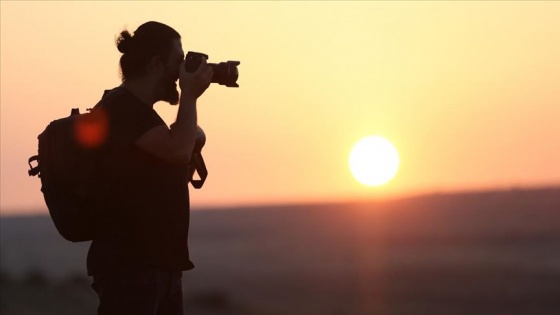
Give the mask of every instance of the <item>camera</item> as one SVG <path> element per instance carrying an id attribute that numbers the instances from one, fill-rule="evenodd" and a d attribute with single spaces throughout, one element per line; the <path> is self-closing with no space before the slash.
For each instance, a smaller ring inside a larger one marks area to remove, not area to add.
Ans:
<path id="1" fill-rule="evenodd" d="M 230 87 L 240 87 L 236 82 L 239 75 L 237 66 L 241 63 L 238 61 L 228 61 L 226 62 L 222 62 L 218 64 L 209 63 L 207 64 L 213 68 L 213 76 L 211 82 L 216 83 Z M 201 53 L 189 51 L 185 58 L 185 70 L 188 72 L 193 72 L 197 70 L 201 63 L 203 58 L 208 59 L 208 55 Z"/>

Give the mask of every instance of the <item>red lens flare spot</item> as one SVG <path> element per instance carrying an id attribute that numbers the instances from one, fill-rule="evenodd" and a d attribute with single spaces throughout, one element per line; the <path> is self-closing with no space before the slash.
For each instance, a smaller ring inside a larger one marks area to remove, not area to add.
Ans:
<path id="1" fill-rule="evenodd" d="M 86 148 L 91 149 L 96 148 L 105 143 L 108 135 L 108 118 L 104 110 L 95 110 L 91 112 L 78 117 L 75 126 L 75 135 L 77 143 Z"/>

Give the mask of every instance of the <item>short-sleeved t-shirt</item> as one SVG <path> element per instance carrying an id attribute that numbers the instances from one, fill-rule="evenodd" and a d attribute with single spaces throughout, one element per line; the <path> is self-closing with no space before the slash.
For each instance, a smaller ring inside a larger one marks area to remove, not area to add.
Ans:
<path id="1" fill-rule="evenodd" d="M 165 123 L 150 105 L 144 103 L 122 86 L 105 92 L 103 100 L 93 109 L 104 111 L 108 118 L 108 136 L 106 141 L 102 169 L 105 177 L 112 187 L 103 204 L 103 220 L 98 234 L 91 244 L 87 259 L 88 275 L 117 271 L 132 265 L 143 265 L 172 270 L 187 270 L 195 267 L 189 259 L 188 244 L 189 214 L 188 171 L 186 166 L 171 165 L 136 146 L 135 141 L 148 130 Z"/>

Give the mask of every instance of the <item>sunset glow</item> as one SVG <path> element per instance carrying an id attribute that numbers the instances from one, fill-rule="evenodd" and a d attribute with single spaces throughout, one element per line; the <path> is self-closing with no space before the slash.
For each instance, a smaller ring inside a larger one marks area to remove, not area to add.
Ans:
<path id="1" fill-rule="evenodd" d="M 38 179 L 27 177 L 27 159 L 37 153 L 37 136 L 51 121 L 68 115 L 71 108 L 86 109 L 96 105 L 104 91 L 119 85 L 118 51 L 113 40 L 125 28 L 132 31 L 148 20 L 160 21 L 174 27 L 182 36 L 183 50 L 207 53 L 211 64 L 239 59 L 239 89 L 213 84 L 198 102 L 198 122 L 209 139 L 202 151 L 209 173 L 204 188 L 191 193 L 192 208 L 261 204 L 306 203 L 402 196 L 433 192 L 560 184 L 560 146 L 554 144 L 560 133 L 560 79 L 560 6 L 560 1 L 437 1 L 433 2 L 383 1 L 162 2 L 74 1 L 1 1 L 1 82 L 1 208 L 3 214 L 45 210 Z M 383 135 L 397 147 L 399 156 L 398 175 L 377 190 L 359 183 L 348 169 L 349 151 L 359 138 L 373 134 Z M 173 123 L 178 108 L 158 102 L 154 108 L 167 124 Z M 95 142 L 102 133 L 86 128 L 83 137 Z"/>

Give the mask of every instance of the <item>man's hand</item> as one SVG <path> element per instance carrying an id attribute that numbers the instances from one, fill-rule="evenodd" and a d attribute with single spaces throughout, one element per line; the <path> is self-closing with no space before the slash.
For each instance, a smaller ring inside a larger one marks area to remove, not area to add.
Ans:
<path id="1" fill-rule="evenodd" d="M 190 73 L 185 70 L 185 59 L 181 64 L 179 71 L 179 85 L 181 89 L 181 97 L 183 98 L 195 100 L 202 95 L 209 86 L 211 82 L 213 75 L 213 68 L 207 64 L 206 60 L 204 57 L 198 69 L 194 72 Z"/>

